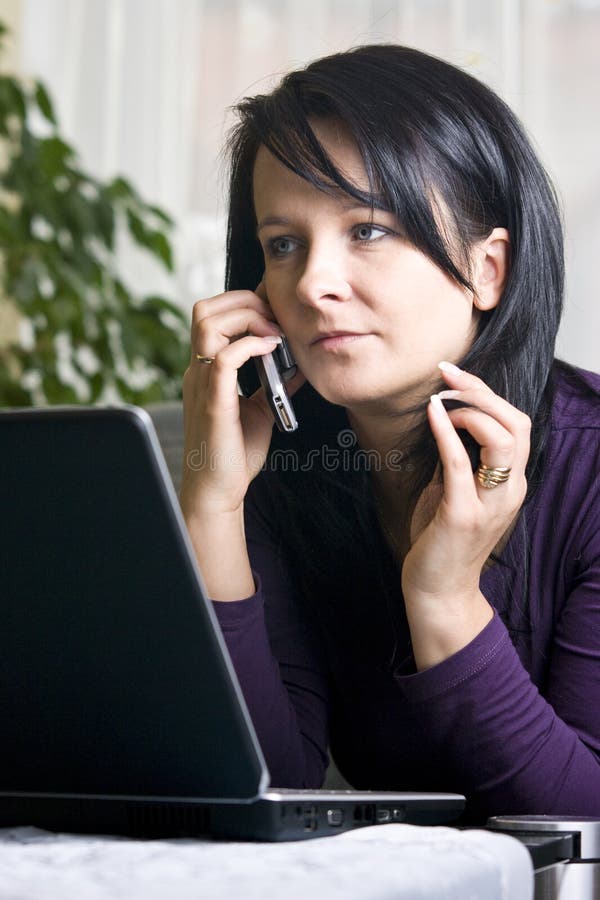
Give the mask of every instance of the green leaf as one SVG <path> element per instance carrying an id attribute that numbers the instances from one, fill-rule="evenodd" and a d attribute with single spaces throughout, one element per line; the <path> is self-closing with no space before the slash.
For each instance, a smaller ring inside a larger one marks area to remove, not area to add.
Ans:
<path id="1" fill-rule="evenodd" d="M 136 300 L 124 284 L 119 278 L 115 278 L 112 283 L 112 287 L 114 291 L 115 299 L 118 301 L 118 305 L 123 308 L 127 308 L 130 307 L 135 308 L 136 304 Z"/>
<path id="2" fill-rule="evenodd" d="M 65 174 L 65 170 L 68 170 L 69 163 L 75 160 L 76 154 L 73 148 L 67 143 L 57 136 L 51 137 L 39 140 L 38 145 L 38 164 L 40 168 L 40 174 L 46 179 L 53 181 L 60 175 Z"/>
<path id="3" fill-rule="evenodd" d="M 156 380 L 143 389 L 139 390 L 135 392 L 135 404 L 143 406 L 152 403 L 158 402 L 164 399 L 164 390 L 159 380 Z"/>
<path id="4" fill-rule="evenodd" d="M 47 121 L 54 125 L 58 125 L 51 100 L 44 85 L 37 80 L 35 90 L 35 100 L 40 111 Z"/>
<path id="5" fill-rule="evenodd" d="M 131 184 L 122 176 L 118 176 L 107 185 L 107 191 L 110 197 L 115 201 L 130 200 L 137 201 L 137 193 Z"/>
<path id="6" fill-rule="evenodd" d="M 38 297 L 38 269 L 33 259 L 26 259 L 18 269 L 11 281 L 9 286 L 11 297 L 21 306 L 26 310 Z"/>
<path id="7" fill-rule="evenodd" d="M 47 399 L 50 404 L 77 404 L 81 402 L 75 390 L 69 385 L 62 383 L 54 373 L 51 372 L 44 375 L 42 381 L 43 389 Z"/>
<path id="8" fill-rule="evenodd" d="M 18 214 L 11 213 L 0 205 L 0 244 L 7 245 L 18 237 L 20 218 Z"/>
<path id="9" fill-rule="evenodd" d="M 140 244 L 145 245 L 146 239 L 146 229 L 144 224 L 140 217 L 131 210 L 127 210 L 127 222 L 130 233 L 135 240 Z"/>
<path id="10" fill-rule="evenodd" d="M 167 238 L 162 232 L 148 229 L 142 219 L 135 213 L 129 209 L 127 211 L 127 220 L 129 229 L 132 236 L 138 244 L 144 247 L 151 252 L 153 256 L 163 263 L 169 271 L 173 271 L 173 265 L 171 248 Z"/>
<path id="11" fill-rule="evenodd" d="M 158 315 L 161 313 L 167 313 L 178 319 L 187 331 L 188 323 L 188 317 L 179 306 L 164 298 L 156 295 L 144 297 L 140 304 L 140 309 Z"/>
<path id="12" fill-rule="evenodd" d="M 0 76 L 0 120 L 4 121 L 10 116 L 16 116 L 21 122 L 25 120 L 26 114 L 26 96 L 24 91 L 15 78 L 8 76 Z"/>
<path id="13" fill-rule="evenodd" d="M 115 217 L 113 208 L 107 191 L 100 190 L 96 203 L 96 215 L 98 230 L 104 244 L 111 250 L 114 248 L 114 239 Z"/>
<path id="14" fill-rule="evenodd" d="M 158 231 L 148 232 L 148 236 L 149 240 L 146 246 L 153 252 L 155 256 L 163 262 L 168 271 L 173 272 L 173 266 L 172 251 L 169 241 L 163 233 Z"/>
<path id="15" fill-rule="evenodd" d="M 158 218 L 166 225 L 170 227 L 174 225 L 174 221 L 165 211 L 158 207 L 153 205 L 146 206 L 146 210 Z"/>
<path id="16" fill-rule="evenodd" d="M 123 400 L 128 403 L 136 403 L 136 392 L 121 378 L 117 377 L 115 380 L 115 384 L 122 399 Z"/>
<path id="17" fill-rule="evenodd" d="M 81 194 L 75 191 L 71 191 L 64 197 L 63 204 L 65 216 L 65 222 L 75 242 L 80 245 L 83 238 L 88 235 L 97 233 L 97 222 L 96 201 L 90 201 Z"/>
<path id="18" fill-rule="evenodd" d="M 152 340 L 148 341 L 147 336 L 144 331 L 141 321 L 133 316 L 129 315 L 125 320 L 121 321 L 121 339 L 124 352 L 130 365 L 132 365 L 135 359 L 141 357 L 151 364 L 152 360 Z"/>
<path id="19" fill-rule="evenodd" d="M 91 391 L 90 403 L 94 403 L 98 401 L 105 385 L 104 378 L 101 371 L 99 371 L 89 378 L 89 384 Z"/>
<path id="20" fill-rule="evenodd" d="M 54 331 L 68 331 L 80 318 L 80 306 L 79 299 L 74 294 L 66 295 L 63 294 L 47 304 L 47 312 L 48 320 Z"/>
<path id="21" fill-rule="evenodd" d="M 2 398 L 2 407 L 30 406 L 31 398 L 28 392 L 20 385 L 16 382 L 11 380 L 5 373 L 0 372 L 0 398 Z"/>

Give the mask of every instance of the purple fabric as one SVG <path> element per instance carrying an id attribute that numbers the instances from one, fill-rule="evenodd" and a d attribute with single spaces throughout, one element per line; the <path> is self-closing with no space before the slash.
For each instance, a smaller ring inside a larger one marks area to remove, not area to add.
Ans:
<path id="1" fill-rule="evenodd" d="M 373 789 L 457 791 L 468 795 L 468 821 L 483 821 L 487 815 L 520 813 L 600 816 L 600 407 L 597 400 L 569 387 L 561 376 L 554 401 L 552 429 L 543 484 L 526 508 L 499 562 L 483 573 L 480 588 L 497 611 L 492 621 L 468 646 L 433 668 L 417 674 L 410 656 L 410 638 L 405 619 L 400 619 L 399 645 L 409 649 L 393 668 L 379 665 L 368 631 L 378 597 L 362 598 L 365 611 L 364 652 L 357 652 L 356 623 L 341 619 L 326 648 L 303 615 L 270 527 L 259 475 L 247 500 L 247 534 L 257 591 L 252 598 L 214 605 L 271 773 L 271 784 L 283 787 L 319 787 L 323 781 L 329 746 L 341 772 L 356 788 Z M 528 581 L 531 628 L 513 613 L 523 608 L 524 581 Z M 391 588 L 400 591 L 399 574 L 390 568 Z M 522 545 L 529 539 L 531 550 L 525 572 Z M 600 391 L 600 377 L 586 373 L 587 381 Z"/>

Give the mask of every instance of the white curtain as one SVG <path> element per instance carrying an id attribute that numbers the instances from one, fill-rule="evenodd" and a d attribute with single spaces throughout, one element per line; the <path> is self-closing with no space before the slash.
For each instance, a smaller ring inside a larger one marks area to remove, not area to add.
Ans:
<path id="1" fill-rule="evenodd" d="M 411 44 L 462 66 L 498 90 L 523 119 L 559 189 L 566 215 L 568 260 L 568 304 L 559 344 L 560 355 L 580 365 L 600 370 L 600 305 L 596 298 L 596 257 L 600 249 L 600 108 L 600 0 L 276 0 L 22 0 L 21 68 L 49 83 L 65 134 L 79 149 L 85 166 L 99 176 L 110 177 L 119 172 L 132 180 L 146 198 L 165 207 L 176 219 L 177 278 L 168 281 L 154 268 L 131 269 L 144 289 L 163 288 L 189 309 L 194 299 L 221 291 L 223 274 L 224 196 L 220 151 L 229 120 L 226 109 L 244 95 L 270 89 L 280 74 L 313 58 L 364 42 L 393 41 Z"/>

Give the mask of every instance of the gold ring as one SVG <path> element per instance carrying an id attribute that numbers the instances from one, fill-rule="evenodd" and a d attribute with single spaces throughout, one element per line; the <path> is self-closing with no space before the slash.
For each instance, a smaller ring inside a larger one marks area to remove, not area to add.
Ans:
<path id="1" fill-rule="evenodd" d="M 477 478 L 482 487 L 490 489 L 494 488 L 508 480 L 511 471 L 511 467 L 489 467 L 480 463 L 476 471 Z"/>
<path id="2" fill-rule="evenodd" d="M 211 365 L 214 361 L 215 357 L 208 356 L 204 356 L 200 354 L 196 354 L 196 360 L 206 365 Z"/>

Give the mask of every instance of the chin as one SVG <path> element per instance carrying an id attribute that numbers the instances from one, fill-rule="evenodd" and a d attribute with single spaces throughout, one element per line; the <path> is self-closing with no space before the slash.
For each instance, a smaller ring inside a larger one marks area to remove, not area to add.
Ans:
<path id="1" fill-rule="evenodd" d="M 404 385 L 369 384 L 365 379 L 356 378 L 324 382 L 322 378 L 311 381 L 313 388 L 328 402 L 359 413 L 389 417 L 408 410 L 426 406 L 436 382 L 430 377 L 424 377 L 416 381 L 412 378 Z"/>
<path id="2" fill-rule="evenodd" d="M 380 402 L 383 398 L 384 392 L 380 389 L 375 388 L 371 390 L 363 383 L 358 384 L 354 378 L 347 381 L 341 381 L 334 384 L 330 382 L 325 383 L 318 378 L 311 382 L 314 389 L 327 401 L 335 405 L 346 407 L 359 407 L 365 404 L 369 405 Z"/>

